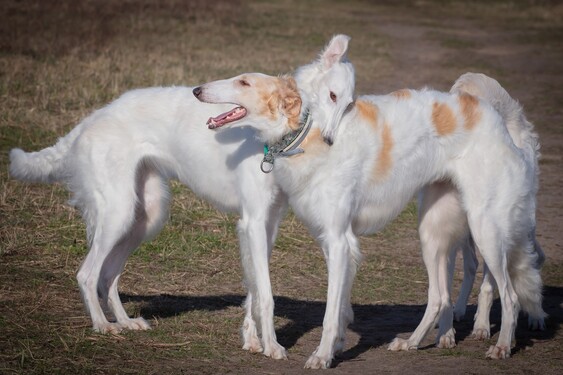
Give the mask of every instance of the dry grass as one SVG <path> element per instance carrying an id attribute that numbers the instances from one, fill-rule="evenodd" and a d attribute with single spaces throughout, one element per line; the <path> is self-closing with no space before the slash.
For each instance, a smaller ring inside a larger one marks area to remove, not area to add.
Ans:
<path id="1" fill-rule="evenodd" d="M 0 373 L 296 373 L 318 341 L 324 306 L 326 274 L 321 252 L 299 222 L 290 215 L 283 225 L 272 263 L 272 281 L 276 297 L 276 324 L 280 341 L 290 349 L 291 361 L 280 363 L 242 352 L 237 334 L 242 318 L 241 304 L 243 296 L 234 216 L 221 215 L 182 186 L 173 182 L 174 200 L 169 224 L 155 241 L 144 245 L 131 257 L 122 279 L 122 294 L 128 313 L 149 318 L 156 329 L 146 332 L 128 332 L 116 337 L 93 334 L 83 309 L 74 275 L 86 252 L 85 231 L 79 215 L 64 203 L 70 198 L 62 186 L 26 185 L 7 179 L 8 149 L 18 146 L 32 151 L 50 145 L 92 111 L 132 88 L 159 85 L 192 85 L 249 71 L 277 74 L 287 72 L 315 58 L 322 45 L 336 32 L 353 35 L 350 57 L 356 65 L 359 93 L 377 92 L 430 83 L 444 89 L 463 71 L 478 69 L 500 74 L 512 88 L 533 79 L 516 75 L 521 67 L 507 67 L 501 58 L 480 54 L 500 29 L 509 31 L 506 40 L 528 49 L 537 44 L 561 49 L 561 9 L 546 1 L 502 2 L 487 7 L 486 2 L 436 1 L 403 1 L 398 5 L 375 5 L 368 1 L 265 1 L 97 0 L 77 1 L 4 0 L 0 12 Z M 354 291 L 355 308 L 359 323 L 351 327 L 350 350 L 345 355 L 346 360 L 368 355 L 368 362 L 346 361 L 335 370 L 345 373 L 370 369 L 374 362 L 392 369 L 400 362 L 424 370 L 425 362 L 458 369 L 447 357 L 460 357 L 471 371 L 531 369 L 540 363 L 546 371 L 562 363 L 557 360 L 558 320 L 552 322 L 543 346 L 534 340 L 537 359 L 522 349 L 512 362 L 490 365 L 481 360 L 486 344 L 464 342 L 457 352 L 422 351 L 413 356 L 389 356 L 382 345 L 397 333 L 412 331 L 422 312 L 426 291 L 426 277 L 417 246 L 415 208 L 412 204 L 394 224 L 378 235 L 362 239 L 365 257 Z M 560 131 L 551 121 L 561 119 L 561 63 L 536 73 L 548 86 L 529 84 L 531 95 L 522 99 L 539 104 L 532 110 L 545 130 Z M 557 295 L 563 285 L 560 263 L 547 264 L 543 277 Z M 440 52 L 434 61 L 428 46 Z M 459 330 L 467 336 L 469 322 Z M 547 145 L 546 154 L 559 147 Z M 428 34 L 416 36 L 421 27 Z M 548 73 L 560 80 L 546 79 Z"/>

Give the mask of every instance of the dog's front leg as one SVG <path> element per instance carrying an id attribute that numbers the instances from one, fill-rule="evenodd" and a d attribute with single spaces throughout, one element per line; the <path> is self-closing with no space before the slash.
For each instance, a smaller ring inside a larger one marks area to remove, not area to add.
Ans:
<path id="1" fill-rule="evenodd" d="M 249 293 L 245 305 L 247 310 L 244 324 L 242 329 L 244 342 L 243 348 L 252 352 L 261 352 L 265 355 L 277 359 L 287 359 L 286 349 L 277 342 L 273 321 L 274 305 L 269 274 L 269 250 L 266 220 L 247 219 L 244 213 L 239 223 L 239 232 L 241 255 L 246 287 Z M 262 337 L 262 348 L 257 335 L 257 326 L 260 330 Z"/>
<path id="2" fill-rule="evenodd" d="M 323 247 L 328 265 L 328 281 L 327 304 L 323 325 L 323 331 L 320 344 L 305 364 L 305 368 L 317 369 L 324 368 L 329 368 L 336 352 L 343 351 L 345 336 L 347 326 L 353 318 L 350 305 L 350 295 L 356 268 L 356 264 L 353 259 L 359 256 L 359 249 L 355 248 L 357 242 L 350 229 L 349 233 L 343 233 L 339 235 L 327 235 L 324 239 Z M 352 245 L 348 238 L 354 239 Z"/>
<path id="3" fill-rule="evenodd" d="M 252 353 L 259 353 L 263 352 L 263 348 L 259 337 L 257 328 L 256 323 L 252 315 L 253 314 L 252 310 L 253 302 L 252 292 L 248 291 L 247 296 L 243 305 L 245 309 L 245 316 L 243 324 L 241 331 L 243 342 L 243 350 L 247 350 Z"/>

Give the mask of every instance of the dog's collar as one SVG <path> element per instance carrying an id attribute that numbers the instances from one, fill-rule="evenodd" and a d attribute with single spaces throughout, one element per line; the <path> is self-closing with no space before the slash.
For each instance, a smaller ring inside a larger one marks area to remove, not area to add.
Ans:
<path id="1" fill-rule="evenodd" d="M 299 147 L 307 135 L 311 127 L 312 123 L 311 117 L 309 111 L 307 111 L 303 122 L 298 129 L 285 135 L 277 142 L 273 144 L 264 144 L 264 157 L 260 166 L 262 172 L 269 173 L 273 170 L 275 158 L 280 157 L 287 157 L 302 153 L 305 151 Z"/>

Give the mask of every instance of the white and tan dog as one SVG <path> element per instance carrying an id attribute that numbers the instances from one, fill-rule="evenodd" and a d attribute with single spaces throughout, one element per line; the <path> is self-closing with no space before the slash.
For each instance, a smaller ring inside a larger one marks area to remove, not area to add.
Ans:
<path id="1" fill-rule="evenodd" d="M 451 305 L 449 293 L 448 259 L 452 248 L 470 233 L 498 286 L 502 305 L 502 325 L 498 341 L 486 354 L 494 359 L 508 357 L 520 306 L 534 317 L 544 319 L 541 304 L 541 276 L 535 266 L 538 256 L 534 249 L 537 138 L 523 118 L 520 107 L 507 94 L 494 97 L 504 106 L 519 111 L 513 115 L 522 143 L 516 146 L 506 126 L 507 119 L 488 102 L 463 91 L 446 93 L 429 90 L 404 90 L 385 96 L 365 96 L 354 99 L 354 69 L 345 59 L 348 37 L 337 36 L 316 62 L 298 70 L 296 77 L 305 111 L 298 112 L 299 94 L 290 79 L 256 74 L 247 74 L 206 84 L 193 91 L 200 100 L 210 103 L 232 103 L 244 117 L 230 121 L 223 115 L 208 120 L 209 128 L 249 125 L 258 130 L 259 138 L 271 144 L 295 129 L 307 110 L 313 120 L 313 127 L 302 145 L 304 153 L 286 158 L 276 158 L 274 168 L 276 182 L 288 196 L 290 204 L 320 243 L 326 257 L 329 274 L 326 311 L 321 343 L 305 364 L 310 368 L 328 368 L 336 352 L 343 349 L 346 327 L 353 317 L 350 305 L 350 293 L 360 254 L 356 235 L 378 231 L 395 217 L 422 187 L 442 181 L 450 181 L 459 194 L 458 213 L 432 209 L 432 204 L 422 213 L 421 236 L 423 255 L 429 278 L 429 301 L 423 320 L 409 340 L 396 339 L 389 347 L 394 350 L 415 348 L 439 317 L 441 327 L 451 327 Z M 289 110 L 283 113 L 273 110 L 280 103 L 288 103 Z M 452 332 L 440 332 L 447 342 L 454 337 Z M 438 227 L 434 223 L 448 223 L 450 228 Z"/>

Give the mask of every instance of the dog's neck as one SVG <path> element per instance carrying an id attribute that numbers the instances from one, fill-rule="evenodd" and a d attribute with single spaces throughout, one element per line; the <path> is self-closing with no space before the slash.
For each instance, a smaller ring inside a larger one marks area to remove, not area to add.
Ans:
<path id="1" fill-rule="evenodd" d="M 261 169 L 264 173 L 268 173 L 272 171 L 274 167 L 275 158 L 280 157 L 288 157 L 305 152 L 299 147 L 306 137 L 312 125 L 312 119 L 308 110 L 309 109 L 304 109 L 302 116 L 302 120 L 299 128 L 285 135 L 278 141 L 272 144 L 265 143 L 264 148 L 264 157 L 261 163 Z"/>

